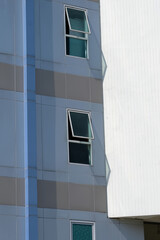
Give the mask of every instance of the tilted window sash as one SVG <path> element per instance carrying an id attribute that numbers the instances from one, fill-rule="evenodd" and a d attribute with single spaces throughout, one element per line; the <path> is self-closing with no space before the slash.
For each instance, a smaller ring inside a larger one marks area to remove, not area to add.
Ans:
<path id="1" fill-rule="evenodd" d="M 65 10 L 66 10 L 66 14 L 69 27 L 70 31 L 74 31 L 73 32 L 71 35 L 73 34 L 74 36 L 74 32 L 78 32 L 86 34 L 90 34 L 91 33 L 89 24 L 87 15 L 86 10 L 82 10 L 69 7 L 66 7 Z"/>
<path id="2" fill-rule="evenodd" d="M 69 111 L 69 121 L 70 123 L 72 136 L 78 138 L 82 139 L 83 142 L 83 139 L 87 139 L 89 140 L 94 139 L 93 131 L 91 122 L 90 115 L 89 113 L 79 112 L 73 111 Z"/>
<path id="3" fill-rule="evenodd" d="M 69 156 L 69 162 L 72 163 L 81 164 L 92 165 L 92 139 L 94 139 L 93 131 L 92 129 L 91 116 L 90 112 L 84 112 L 86 111 L 68 109 L 67 111 L 68 121 L 68 136 Z"/>

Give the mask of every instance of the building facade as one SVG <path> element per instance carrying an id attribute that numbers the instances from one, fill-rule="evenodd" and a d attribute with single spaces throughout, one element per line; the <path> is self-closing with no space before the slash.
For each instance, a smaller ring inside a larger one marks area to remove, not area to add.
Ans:
<path id="1" fill-rule="evenodd" d="M 154 211 L 145 212 L 142 208 L 145 199 L 142 198 L 142 203 L 136 207 L 135 202 L 136 197 L 131 198 L 129 185 L 131 180 L 135 180 L 136 176 L 127 169 L 129 175 L 123 175 L 124 165 L 130 158 L 130 149 L 124 144 L 132 144 L 127 139 L 132 136 L 131 132 L 125 142 L 120 140 L 126 136 L 117 134 L 121 129 L 119 114 L 116 110 L 120 103 L 112 101 L 118 96 L 118 91 L 125 97 L 124 91 L 130 96 L 130 88 L 125 89 L 127 78 L 118 77 L 125 65 L 118 57 L 121 54 L 127 58 L 125 64 L 130 63 L 120 43 L 127 49 L 123 37 L 118 41 L 121 32 L 114 30 L 125 21 L 125 13 L 130 17 L 128 9 L 120 9 L 121 4 L 125 5 L 126 1 L 101 0 L 43 0 L 0 0 L 0 28 L 1 32 L 0 43 L 0 123 L 1 129 L 0 144 L 0 231 L 2 240 L 63 240 L 108 240 L 144 240 L 159 239 L 158 233 L 153 231 L 158 225 L 149 224 L 144 226 L 145 216 L 158 214 L 156 206 Z M 138 175 L 137 180 L 139 194 L 143 188 L 140 184 L 140 175 Z M 130 106 L 126 107 L 126 116 L 133 117 L 127 111 Z M 126 119 L 122 124 L 131 128 Z M 124 156 L 126 147 L 129 154 Z M 135 159 L 131 157 L 131 167 L 132 165 Z M 123 99 L 126 103 L 130 104 L 127 99 Z M 134 190 L 131 195 L 137 196 Z M 134 99 L 138 96 L 135 91 Z M 115 18 L 115 11 L 119 19 Z M 121 24 L 120 17 L 124 17 Z M 132 73 L 129 67 L 128 74 Z M 146 9 L 150 7 L 149 2 Z M 128 7 L 133 7 L 131 3 Z M 134 108 L 132 113 L 136 113 Z"/>

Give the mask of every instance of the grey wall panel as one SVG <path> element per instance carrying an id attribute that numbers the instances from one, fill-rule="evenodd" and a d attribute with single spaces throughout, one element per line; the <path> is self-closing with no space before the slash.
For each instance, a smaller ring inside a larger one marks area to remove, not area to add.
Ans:
<path id="1" fill-rule="evenodd" d="M 40 10 L 37 16 L 38 18 L 39 16 L 39 21 L 36 21 L 36 25 L 39 29 L 35 37 L 39 44 L 36 48 L 36 58 L 53 62 L 53 61 L 61 63 L 63 63 L 64 53 L 65 52 L 64 47 L 64 17 L 64 3 L 60 1 L 48 1 L 42 0 L 38 1 L 36 0 L 36 4 L 39 5 L 38 8 Z M 47 38 L 47 43 L 46 41 Z"/>
<path id="2" fill-rule="evenodd" d="M 3 205 L 9 205 L 24 206 L 25 204 L 25 184 L 24 179 L 19 178 L 1 177 L 0 178 L 0 204 Z"/>
<path id="3" fill-rule="evenodd" d="M 44 225 L 43 223 L 44 231 L 44 236 L 43 240 L 52 240 L 50 239 L 62 240 L 64 239 L 69 240 L 70 238 L 70 226 L 68 221 L 65 220 L 67 219 L 52 219 L 46 218 L 48 219 L 44 219 Z"/>
<path id="4" fill-rule="evenodd" d="M 58 182 L 42 180 L 38 180 L 37 184 L 38 192 L 38 208 L 42 208 L 65 209 L 85 211 L 94 212 L 106 212 L 106 186 L 100 186 L 76 184 L 72 183 L 64 182 Z M 99 194 L 99 196 L 95 195 Z"/>
<path id="5" fill-rule="evenodd" d="M 15 206 L 4 205 L 0 205 L 0 227 L 1 239 L 10 240 L 10 239 L 15 240 L 25 240 L 25 219 L 26 221 L 25 214 L 25 207 L 15 205 Z"/>
<path id="6" fill-rule="evenodd" d="M 104 140 L 103 117 L 103 113 L 96 112 L 92 111 L 92 121 L 94 133 L 95 138 L 92 142 L 92 146 L 93 162 L 94 166 L 93 170 L 93 174 L 97 176 L 105 176 L 106 172 L 105 173 L 106 164 L 106 160 L 104 144 Z"/>
<path id="7" fill-rule="evenodd" d="M 16 240 L 20 240 L 25 239 L 25 228 L 24 230 L 25 224 L 25 217 L 21 217 L 13 216 L 11 213 L 10 217 L 8 214 L 8 216 L 0 215 L 0 225 L 1 239 L 6 240 L 11 240 L 9 239 Z"/>
<path id="8" fill-rule="evenodd" d="M 40 95 L 56 97 L 63 98 L 78 100 L 83 101 L 87 101 L 95 103 L 103 103 L 103 90 L 102 88 L 103 84 L 102 80 L 94 78 L 80 76 L 68 74 L 65 74 L 51 71 L 39 69 L 36 69 L 36 93 Z"/>
<path id="9" fill-rule="evenodd" d="M 114 220 L 106 219 L 105 221 L 100 219 L 101 220 L 96 221 L 96 239 L 101 239 L 121 240 L 144 240 L 143 222 L 139 221 L 129 221 L 125 223 L 122 222 L 124 221 L 118 220 Z"/>
<path id="10" fill-rule="evenodd" d="M 120 222 L 119 226 L 119 230 L 121 234 L 121 239 L 124 240 L 136 240 L 134 239 L 139 240 L 144 239 L 144 229 L 142 224 L 138 224 L 138 225 L 131 221 L 132 222 L 127 221 L 129 222 L 122 222 L 124 221 Z"/>
<path id="11" fill-rule="evenodd" d="M 89 65 L 91 69 L 97 69 L 101 70 L 102 66 L 101 64 L 102 64 L 101 40 L 100 35 L 101 37 L 100 28 L 100 16 L 99 14 L 94 11 L 96 10 L 92 10 L 88 11 L 88 16 L 90 20 L 90 22 L 89 20 L 91 30 L 91 34 L 89 37 Z"/>
<path id="12" fill-rule="evenodd" d="M 101 1 L 97 0 L 88 0 L 91 1 L 99 3 Z"/>
<path id="13" fill-rule="evenodd" d="M 42 148 L 43 150 L 42 145 L 42 130 L 41 132 L 42 126 L 42 109 L 41 104 L 37 103 L 36 106 L 36 111 L 37 121 L 36 125 L 37 141 L 37 151 L 38 149 L 37 154 L 37 169 L 42 169 L 42 158 L 43 152 Z"/>
<path id="14" fill-rule="evenodd" d="M 66 108 L 56 107 L 52 105 L 42 105 L 42 129 L 39 129 L 39 131 L 42 131 L 42 150 L 43 170 L 52 171 L 59 171 L 66 172 L 68 167 L 68 161 L 67 156 L 68 158 L 67 147 L 67 139 L 66 118 Z"/>
<path id="15" fill-rule="evenodd" d="M 4 63 L 0 63 L 0 89 L 15 91 L 19 92 L 23 92 L 23 67 Z"/>

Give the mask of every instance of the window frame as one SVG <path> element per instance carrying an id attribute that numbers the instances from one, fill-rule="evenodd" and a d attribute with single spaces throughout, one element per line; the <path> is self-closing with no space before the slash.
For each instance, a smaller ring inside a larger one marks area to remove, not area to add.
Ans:
<path id="1" fill-rule="evenodd" d="M 92 155 L 92 140 L 95 138 L 91 139 L 91 138 L 88 139 L 87 137 L 88 142 L 84 141 L 83 141 L 83 137 L 82 140 L 82 141 L 70 140 L 69 137 L 69 126 L 70 122 L 69 117 L 69 112 L 75 112 L 89 114 L 90 118 L 90 121 L 91 121 L 91 112 L 83 110 L 73 109 L 67 108 L 66 111 L 66 116 L 67 132 L 67 139 L 68 161 L 69 164 L 81 165 L 86 166 L 93 166 Z M 79 163 L 70 162 L 69 144 L 69 143 L 71 143 L 69 142 L 81 144 L 85 144 L 90 145 L 90 155 L 91 157 L 90 162 L 89 164 Z M 93 137 L 94 137 L 93 129 L 92 127 L 92 123 L 90 122 L 91 128 L 92 129 Z M 84 138 L 85 140 L 87 139 L 85 138 Z"/>
<path id="2" fill-rule="evenodd" d="M 95 240 L 95 222 L 91 221 L 88 221 L 84 220 L 86 221 L 78 220 L 70 220 L 70 240 L 73 240 L 73 238 L 72 225 L 75 224 L 87 225 L 91 225 L 92 227 L 92 240 Z"/>
<path id="3" fill-rule="evenodd" d="M 80 59 L 87 59 L 88 61 L 89 57 L 89 46 L 88 35 L 91 34 L 90 25 L 89 26 L 88 15 L 88 10 L 83 8 L 75 7 L 77 6 L 64 5 L 64 31 L 65 35 L 64 33 L 65 50 L 65 56 L 68 57 L 72 57 Z M 84 33 L 86 37 L 80 37 L 72 35 L 66 33 L 66 18 L 67 16 L 68 25 L 70 24 L 68 13 L 67 8 L 68 8 L 81 11 L 85 12 L 85 14 L 86 18 L 89 31 L 88 33 L 82 32 L 84 31 L 76 30 L 71 30 L 71 26 L 69 26 L 70 30 L 74 32 Z M 86 55 L 87 55 L 86 57 L 82 57 L 78 56 L 70 55 L 67 54 L 67 50 L 66 41 L 67 37 L 69 38 L 73 38 L 83 40 L 87 42 L 86 47 Z"/>

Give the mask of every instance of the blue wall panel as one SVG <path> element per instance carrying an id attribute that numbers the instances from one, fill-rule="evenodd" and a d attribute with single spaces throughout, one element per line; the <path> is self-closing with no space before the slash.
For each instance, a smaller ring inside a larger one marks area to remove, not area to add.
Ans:
<path id="1" fill-rule="evenodd" d="M 101 78 L 101 58 L 100 33 L 99 10 L 99 4 L 91 1 L 55 1 L 35 0 L 36 6 L 39 10 L 39 12 L 36 8 L 35 14 L 36 22 L 35 20 L 36 28 L 36 33 L 35 37 L 36 41 L 36 67 L 52 70 L 60 72 L 73 74 L 85 76 L 89 76 Z M 83 59 L 69 56 L 65 56 L 65 30 L 64 11 L 64 7 L 66 4 L 77 7 L 85 8 L 88 9 L 88 14 L 90 25 L 91 25 L 92 33 L 89 37 L 89 43 L 90 59 Z M 93 69 L 96 69 L 94 76 Z M 48 63 L 45 66 L 44 62 Z M 42 64 L 39 63 L 42 62 Z"/>
<path id="2" fill-rule="evenodd" d="M 39 212 L 39 240 L 47 240 L 54 239 L 58 240 L 67 239 L 71 239 L 70 224 L 70 220 L 79 221 L 89 221 L 95 223 L 95 239 L 102 240 L 108 239 L 113 240 L 144 240 L 143 225 L 143 221 L 126 220 L 128 221 L 115 220 L 111 220 L 106 217 L 106 214 L 77 211 L 54 210 L 48 209 L 44 209 L 44 211 Z"/>
<path id="3" fill-rule="evenodd" d="M 22 7 L 22 1 L 20 0 L 11 0 L 13 1 L 7 0 L 1 0 L 0 3 L 0 32 L 4 34 L 1 34 L 0 43 L 0 52 L 3 53 L 9 54 L 22 56 L 23 54 L 23 40 L 22 36 L 23 36 L 22 32 L 23 34 Z"/>
<path id="4" fill-rule="evenodd" d="M 0 162 L 0 166 L 15 167 L 24 167 L 24 146 L 23 139 L 24 135 L 23 112 L 24 114 L 23 102 L 19 101 L 16 101 L 16 99 L 12 98 L 12 100 L 8 100 L 3 98 L 2 99 L 0 94 L 0 124 L 1 128 L 0 143 L 0 149 L 1 155 Z"/>

